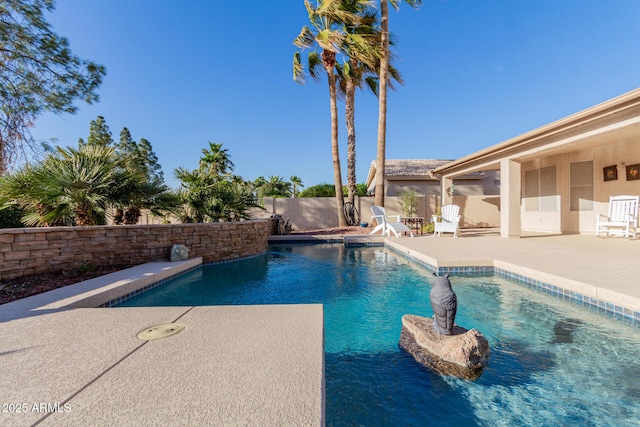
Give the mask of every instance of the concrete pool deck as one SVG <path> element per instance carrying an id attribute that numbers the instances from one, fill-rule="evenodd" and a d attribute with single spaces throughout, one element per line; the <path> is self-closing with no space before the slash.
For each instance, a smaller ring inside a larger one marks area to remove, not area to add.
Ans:
<path id="1" fill-rule="evenodd" d="M 503 238 L 490 230 L 463 230 L 459 238 L 426 236 L 418 238 L 386 239 L 386 244 L 398 251 L 436 267 L 493 267 L 549 284 L 577 293 L 640 312 L 640 241 L 616 237 L 602 238 L 591 235 L 554 235 L 532 234 L 517 238 Z"/>
<path id="2" fill-rule="evenodd" d="M 324 381 L 323 310 L 321 304 L 303 305 L 116 308 L 93 308 L 154 281 L 168 277 L 199 264 L 196 259 L 183 263 L 152 263 L 0 306 L 0 359 L 4 374 L 0 378 L 0 419 L 0 425 L 212 425 L 225 424 L 258 425 L 324 425 Z M 448 237 L 383 238 L 374 236 L 347 236 L 346 240 L 356 244 L 384 243 L 395 250 L 436 267 L 485 266 L 504 268 L 533 278 L 568 287 L 640 311 L 640 241 L 617 238 L 604 239 L 585 235 L 557 236 L 532 236 L 515 239 L 503 239 L 490 230 L 463 230 L 458 240 Z M 171 337 L 153 341 L 142 341 L 136 337 L 138 332 L 155 325 L 174 322 L 184 325 L 185 330 Z M 273 241 L 302 240 L 294 236 L 284 236 Z"/>
<path id="3" fill-rule="evenodd" d="M 324 376 L 323 309 L 321 304 L 242 306 L 111 308 L 93 308 L 149 284 L 201 264 L 201 258 L 178 263 L 150 263 L 0 306 L 0 361 L 3 373 L 0 378 L 0 426 L 56 425 L 75 426 L 100 425 L 324 425 Z M 168 323 L 176 323 L 186 326 L 182 332 L 163 339 L 144 341 L 136 337 L 141 330 Z"/>

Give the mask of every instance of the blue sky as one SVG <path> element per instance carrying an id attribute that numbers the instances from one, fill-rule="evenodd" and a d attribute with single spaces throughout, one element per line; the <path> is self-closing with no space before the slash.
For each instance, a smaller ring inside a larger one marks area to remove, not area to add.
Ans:
<path id="1" fill-rule="evenodd" d="M 309 79 L 304 87 L 292 81 L 293 40 L 307 21 L 303 0 L 192 1 L 146 0 L 58 0 L 56 11 L 47 17 L 56 32 L 69 39 L 73 53 L 105 65 L 108 73 L 99 91 L 101 102 L 90 106 L 80 102 L 78 115 L 39 116 L 32 134 L 38 139 L 55 138 L 58 145 L 74 145 L 88 134 L 90 121 L 102 114 L 117 142 L 122 127 L 128 127 L 134 139 L 145 138 L 151 142 L 170 186 L 177 186 L 172 170 L 178 167 L 196 168 L 202 150 L 211 142 L 223 143 L 235 165 L 235 173 L 251 181 L 259 176 L 300 176 L 306 186 L 333 181 L 330 136 L 329 99 L 326 78 L 319 82 Z M 426 0 L 418 11 L 403 4 L 398 13 L 391 9 L 390 27 L 397 40 L 395 65 L 402 73 L 406 84 L 389 93 L 387 144 L 387 159 L 429 158 L 454 159 L 490 146 L 624 93 L 640 86 L 640 2 L 636 0 Z M 377 99 L 368 92 L 359 92 L 356 102 L 357 149 L 357 181 L 363 183 L 376 152 Z M 340 104 L 342 171 L 346 177 L 346 137 L 344 129 L 344 107 Z"/>

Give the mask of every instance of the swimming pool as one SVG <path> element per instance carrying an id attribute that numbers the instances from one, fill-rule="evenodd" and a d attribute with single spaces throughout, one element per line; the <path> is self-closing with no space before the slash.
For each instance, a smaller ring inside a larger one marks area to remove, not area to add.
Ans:
<path id="1" fill-rule="evenodd" d="M 326 425 L 593 425 L 636 425 L 640 417 L 640 364 L 637 356 L 640 340 L 640 329 L 593 311 L 494 276 L 450 278 L 459 302 L 456 323 L 468 328 L 475 327 L 489 339 L 492 352 L 488 366 L 477 381 L 469 381 L 440 376 L 419 365 L 398 347 L 402 315 L 408 313 L 430 316 L 429 292 L 431 271 L 383 248 L 346 248 L 341 245 L 274 245 L 266 255 L 236 262 L 202 267 L 119 305 L 128 306 L 323 303 L 325 313 Z"/>

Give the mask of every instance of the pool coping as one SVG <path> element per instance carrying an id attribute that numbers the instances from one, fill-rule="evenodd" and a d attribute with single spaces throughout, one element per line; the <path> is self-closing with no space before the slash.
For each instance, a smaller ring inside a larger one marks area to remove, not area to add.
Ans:
<path id="1" fill-rule="evenodd" d="M 378 246 L 388 248 L 407 257 L 439 275 L 449 274 L 456 275 L 485 274 L 505 278 L 531 288 L 584 306 L 612 316 L 618 316 L 640 328 L 640 299 L 612 290 L 530 268 L 495 258 L 459 261 L 440 261 L 421 252 L 407 247 L 402 244 L 403 239 L 396 239 L 365 235 L 302 236 L 291 235 L 287 236 L 270 236 L 269 244 L 286 243 L 342 243 L 347 247 L 357 247 Z M 616 303 L 616 301 L 627 301 L 628 305 Z"/>
<path id="2" fill-rule="evenodd" d="M 458 262 L 454 261 L 444 262 L 402 245 L 399 241 L 385 238 L 385 247 L 403 255 L 429 269 L 439 275 L 449 274 L 453 275 L 490 274 L 507 279 L 536 290 L 595 309 L 599 312 L 619 317 L 630 322 L 635 326 L 640 327 L 640 308 L 640 299 L 608 289 L 526 267 L 498 259 L 483 259 Z M 624 300 L 631 302 L 629 306 L 617 304 L 611 300 Z"/>
<path id="3" fill-rule="evenodd" d="M 98 308 L 106 306 L 110 301 L 121 300 L 126 296 L 137 294 L 159 285 L 201 265 L 203 259 L 199 257 L 183 261 L 169 262 L 150 262 L 49 291 L 0 305 L 0 322 L 5 322 L 15 319 L 77 308 Z"/>
<path id="4" fill-rule="evenodd" d="M 506 278 L 531 288 L 572 301 L 608 314 L 621 317 L 640 327 L 640 300 L 615 291 L 518 265 L 513 263 L 491 258 L 461 261 L 440 261 L 414 249 L 410 249 L 402 244 L 402 239 L 395 239 L 365 235 L 327 235 L 323 236 L 307 235 L 269 236 L 269 244 L 343 244 L 348 247 L 385 247 L 407 257 L 439 275 L 448 274 L 456 275 L 485 274 Z M 111 307 L 203 265 L 202 258 L 194 258 L 185 261 L 173 262 L 154 262 L 144 264 L 12 302 L 0 306 L 0 322 L 41 313 L 76 308 L 94 308 Z M 246 258 L 236 258 L 224 262 L 235 262 Z M 629 301 L 628 305 L 616 303 L 621 300 Z M 259 254 L 247 258 L 265 255 Z"/>
<path id="5" fill-rule="evenodd" d="M 0 320 L 3 338 L 0 347 L 5 374 L 0 386 L 5 395 L 5 402 L 21 402 L 21 411 L 0 414 L 0 424 L 23 425 L 43 424 L 92 425 L 117 422 L 140 424 L 181 423 L 187 417 L 197 424 L 249 424 L 324 425 L 325 403 L 323 308 L 321 304 L 191 307 L 141 307 L 105 308 L 109 302 L 144 291 L 202 266 L 201 257 L 184 261 L 148 263 L 9 303 L 0 305 Z M 186 326 L 184 331 L 168 339 L 142 342 L 136 334 L 152 325 L 178 322 Z M 42 414 L 42 404 L 48 409 Z M 261 319 L 257 328 L 255 319 Z"/>

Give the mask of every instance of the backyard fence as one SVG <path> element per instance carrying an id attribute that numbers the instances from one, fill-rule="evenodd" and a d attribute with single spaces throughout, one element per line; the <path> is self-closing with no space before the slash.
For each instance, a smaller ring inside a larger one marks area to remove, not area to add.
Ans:
<path id="1" fill-rule="evenodd" d="M 334 197 L 324 197 L 320 198 L 264 198 L 264 210 L 254 208 L 250 211 L 253 218 L 268 218 L 273 214 L 278 214 L 284 218 L 289 220 L 294 230 L 306 230 L 338 227 L 337 205 Z M 459 205 L 462 217 L 461 228 L 473 228 L 500 227 L 499 196 L 489 196 L 453 196 L 453 204 Z M 428 223 L 432 215 L 436 214 L 441 203 L 441 197 L 433 195 L 417 197 L 416 216 L 424 218 L 424 224 Z M 356 197 L 354 204 L 360 214 L 360 221 L 368 223 L 370 227 L 374 225 L 371 219 L 371 207 L 374 203 L 374 197 Z M 400 202 L 400 197 L 385 197 L 385 208 L 388 215 L 402 215 L 402 208 Z"/>

